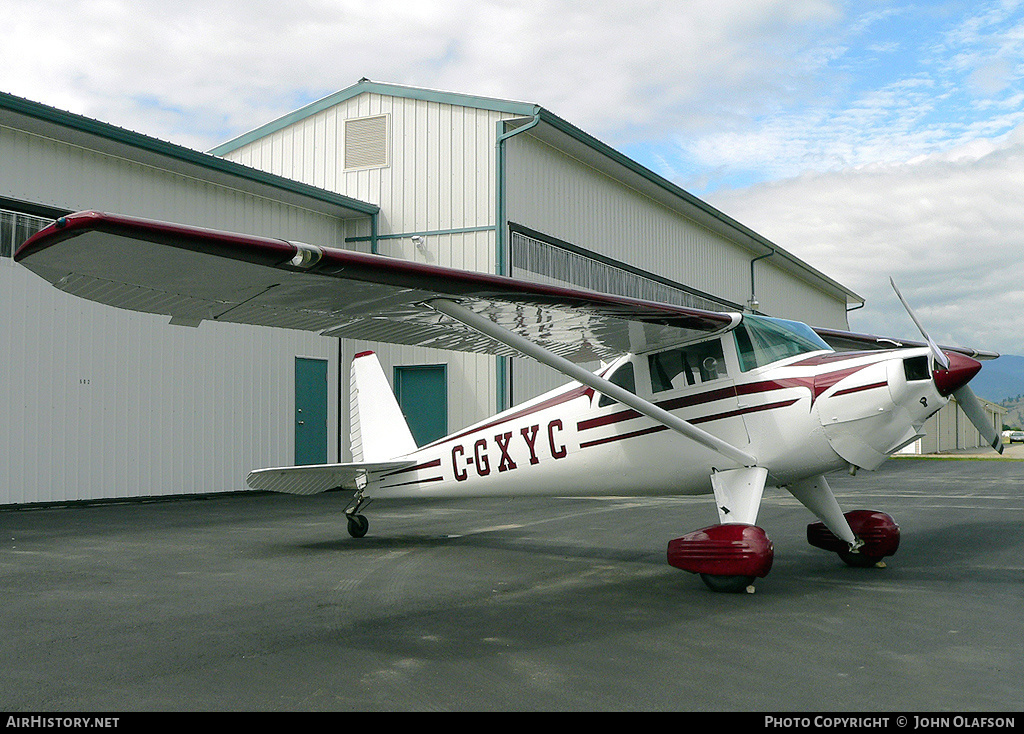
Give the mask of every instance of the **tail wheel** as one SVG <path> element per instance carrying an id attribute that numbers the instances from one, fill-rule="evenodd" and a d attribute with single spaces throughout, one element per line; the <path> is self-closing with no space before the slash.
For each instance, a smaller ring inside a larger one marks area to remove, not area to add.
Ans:
<path id="1" fill-rule="evenodd" d="M 356 538 L 361 538 L 365 536 L 368 530 L 369 523 L 365 516 L 350 513 L 347 517 L 347 529 L 351 537 Z"/>

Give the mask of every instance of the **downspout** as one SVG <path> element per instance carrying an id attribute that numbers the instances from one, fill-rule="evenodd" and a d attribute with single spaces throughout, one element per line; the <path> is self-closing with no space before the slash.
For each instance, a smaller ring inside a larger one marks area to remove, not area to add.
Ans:
<path id="1" fill-rule="evenodd" d="M 499 122 L 496 143 L 496 178 L 495 227 L 495 274 L 500 275 L 510 275 L 510 267 L 507 267 L 506 242 L 507 225 L 506 202 L 506 152 L 505 141 L 514 136 L 535 127 L 540 121 L 541 107 L 535 107 L 532 120 L 525 124 L 505 132 L 500 132 L 505 121 Z M 510 375 L 508 357 L 496 356 L 496 406 L 498 413 L 507 410 L 510 402 Z"/>
<path id="2" fill-rule="evenodd" d="M 495 212 L 496 254 L 496 275 L 508 275 L 505 257 L 505 240 L 507 228 L 506 200 L 506 183 L 505 179 L 506 157 L 505 141 L 510 138 L 534 127 L 540 122 L 540 109 L 538 106 L 531 121 L 523 125 L 498 135 L 496 142 L 496 208 Z M 500 128 L 504 121 L 498 123 Z"/>
<path id="3" fill-rule="evenodd" d="M 748 301 L 747 305 L 750 312 L 757 312 L 759 305 L 760 305 L 756 297 L 755 279 L 754 272 L 754 266 L 757 261 L 768 258 L 776 254 L 776 252 L 773 248 L 770 252 L 752 259 L 750 263 L 750 272 L 751 294 L 750 300 Z"/>

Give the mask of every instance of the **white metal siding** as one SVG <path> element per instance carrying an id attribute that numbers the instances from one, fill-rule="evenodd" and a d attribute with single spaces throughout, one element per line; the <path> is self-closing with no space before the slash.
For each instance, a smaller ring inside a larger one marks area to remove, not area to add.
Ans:
<path id="1" fill-rule="evenodd" d="M 458 230 L 493 227 L 495 215 L 495 146 L 497 121 L 510 115 L 449 104 L 366 93 L 317 113 L 229 153 L 227 159 L 380 205 L 378 252 L 383 255 L 480 272 L 494 272 L 496 256 L 493 230 L 452 232 Z M 390 381 L 394 365 L 447 363 L 449 427 L 452 431 L 476 422 L 495 412 L 497 388 L 494 357 L 376 343 L 344 342 L 344 363 L 361 350 L 370 349 L 378 353 Z M 345 171 L 344 121 L 381 115 L 389 117 L 390 151 L 388 166 Z M 348 236 L 368 237 L 363 225 L 354 225 Z M 388 237 L 424 233 L 422 249 L 413 244 L 410 236 Z M 349 243 L 348 248 L 369 251 L 368 241 Z M 342 395 L 343 411 L 347 409 L 347 395 Z"/>
<path id="2" fill-rule="evenodd" d="M 166 318 L 109 308 L 63 294 L 8 258 L 0 258 L 0 469 L 0 504 L 244 490 L 245 474 L 252 468 L 293 463 L 294 356 L 310 356 L 329 360 L 328 434 L 338 435 L 337 341 L 306 333 L 208 322 L 197 328 L 168 326 Z M 333 245 L 341 243 L 346 225 L 339 219 L 220 185 L 6 127 L 0 127 L 0 197 L 74 210 L 89 208 Z M 327 446 L 332 460 L 338 456 L 336 439 Z"/>
<path id="3" fill-rule="evenodd" d="M 757 298 L 760 304 L 759 311 L 767 315 L 807 322 L 814 326 L 844 330 L 849 328 L 845 302 L 811 285 L 788 271 L 774 265 L 771 257 L 754 263 L 754 278 Z M 750 294 L 749 278 L 750 268 L 748 263 L 747 270 L 747 293 L 742 302 L 746 302 Z"/>
<path id="4" fill-rule="evenodd" d="M 231 160 L 381 206 L 379 235 L 452 230 L 493 225 L 495 198 L 495 143 L 497 122 L 509 115 L 455 105 L 366 93 L 307 117 L 225 155 Z M 376 116 L 388 115 L 391 140 L 389 165 L 347 172 L 344 163 L 344 124 L 346 119 Z M 494 269 L 491 252 L 465 252 L 467 270 Z M 451 258 L 459 260 L 458 250 Z"/>
<path id="5" fill-rule="evenodd" d="M 93 209 L 209 227 L 335 246 L 339 246 L 344 231 L 338 219 L 242 191 L 13 129 L 0 126 L 0 196 L 74 211 Z"/>
<path id="6" fill-rule="evenodd" d="M 0 429 L 0 504 L 244 490 L 246 473 L 252 468 L 293 463 L 294 355 L 327 358 L 331 374 L 337 374 L 337 341 L 305 333 L 209 322 L 195 328 L 169 326 L 165 317 L 124 311 L 77 299 L 53 288 L 22 267 L 6 259 L 0 263 L 0 328 L 6 347 L 0 387 L 4 416 Z M 337 389 L 333 379 L 328 400 L 329 425 L 337 425 Z"/>
<path id="7" fill-rule="evenodd" d="M 637 191 L 526 133 L 510 138 L 507 160 L 507 208 L 509 221 L 520 223 L 546 234 L 735 303 L 745 304 L 750 296 L 750 262 L 755 256 L 751 251 Z M 816 325 L 846 328 L 845 301 L 838 300 L 783 271 L 770 258 L 755 263 L 755 279 L 761 310 L 767 314 L 806 320 L 814 316 L 822 320 Z"/>

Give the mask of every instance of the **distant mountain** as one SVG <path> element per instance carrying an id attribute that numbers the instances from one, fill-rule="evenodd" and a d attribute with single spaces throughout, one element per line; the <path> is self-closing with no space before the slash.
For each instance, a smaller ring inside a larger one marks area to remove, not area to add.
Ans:
<path id="1" fill-rule="evenodd" d="M 1001 402 L 1000 404 L 1007 409 L 1007 414 L 1003 417 L 1004 428 L 1008 427 L 1017 430 L 1024 429 L 1024 396 L 1018 399 L 1008 399 Z"/>
<path id="2" fill-rule="evenodd" d="M 1024 397 L 1024 357 L 1011 355 L 1002 355 L 996 360 L 983 362 L 983 367 L 981 371 L 970 383 L 973 390 L 978 396 L 987 400 L 998 403 L 1004 401 Z"/>

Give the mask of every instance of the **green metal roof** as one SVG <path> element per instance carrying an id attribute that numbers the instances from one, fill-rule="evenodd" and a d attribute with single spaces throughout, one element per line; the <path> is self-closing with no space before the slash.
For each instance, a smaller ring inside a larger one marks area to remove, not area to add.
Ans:
<path id="1" fill-rule="evenodd" d="M 34 121 L 40 128 L 59 128 L 63 133 L 57 139 L 65 139 L 68 133 L 88 136 L 103 143 L 129 147 L 141 153 L 181 165 L 199 167 L 218 177 L 226 176 L 273 189 L 281 193 L 319 202 L 354 215 L 375 215 L 380 211 L 378 206 L 256 169 L 90 118 L 61 110 L 0 91 L 0 123 L 15 116 Z"/>
<path id="2" fill-rule="evenodd" d="M 371 93 L 488 110 L 523 116 L 533 116 L 540 108 L 534 104 L 413 87 L 372 81 L 364 78 L 355 84 L 303 107 L 216 147 L 209 151 L 211 155 L 224 155 L 324 110 L 365 93 Z"/>

